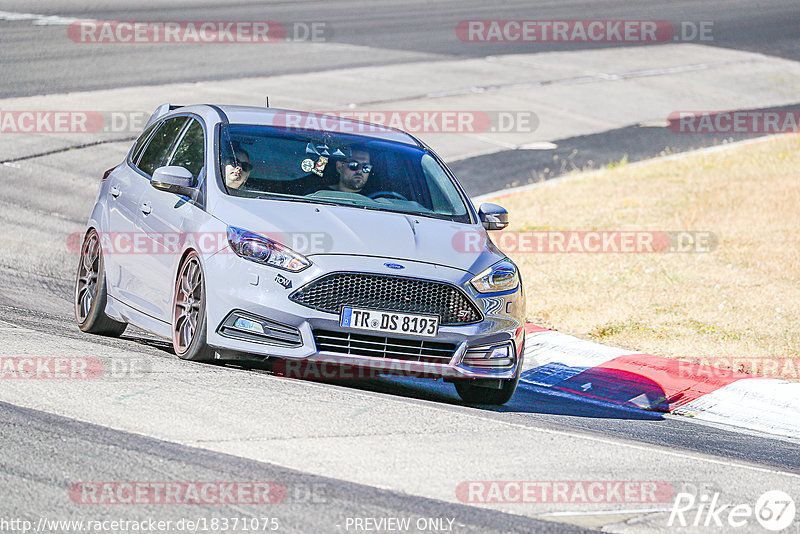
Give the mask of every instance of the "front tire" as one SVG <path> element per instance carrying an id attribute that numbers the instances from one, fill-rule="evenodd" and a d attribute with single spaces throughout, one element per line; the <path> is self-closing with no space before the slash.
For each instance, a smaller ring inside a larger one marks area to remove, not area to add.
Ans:
<path id="1" fill-rule="evenodd" d="M 174 308 L 172 325 L 173 339 L 173 347 L 176 355 L 182 359 L 194 361 L 211 361 L 214 357 L 214 351 L 206 343 L 206 292 L 204 276 L 199 256 L 195 251 L 191 251 L 184 259 L 178 272 L 174 295 Z"/>
<path id="2" fill-rule="evenodd" d="M 510 401 L 514 394 L 518 385 L 522 370 L 524 347 L 524 341 L 523 343 L 516 372 L 513 378 L 504 380 L 500 389 L 489 388 L 480 386 L 481 379 L 471 380 L 459 380 L 454 383 L 457 392 L 460 398 L 467 404 L 484 405 L 503 405 Z"/>
<path id="3" fill-rule="evenodd" d="M 81 331 L 94 334 L 119 337 L 127 327 L 126 323 L 113 320 L 104 313 L 107 301 L 106 282 L 103 257 L 98 232 L 94 229 L 90 229 L 86 234 L 82 245 L 76 279 L 74 298 L 74 309 L 76 321 Z"/>

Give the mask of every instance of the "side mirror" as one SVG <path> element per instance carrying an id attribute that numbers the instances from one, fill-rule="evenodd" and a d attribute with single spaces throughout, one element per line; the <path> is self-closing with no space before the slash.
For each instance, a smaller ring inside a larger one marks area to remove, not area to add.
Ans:
<path id="1" fill-rule="evenodd" d="M 498 205 L 489 203 L 484 203 L 480 205 L 479 212 L 479 218 L 485 229 L 490 231 L 497 230 L 502 230 L 508 226 L 508 212 L 502 207 Z"/>
<path id="2" fill-rule="evenodd" d="M 152 175 L 151 184 L 154 188 L 164 191 L 174 193 L 181 196 L 186 196 L 194 199 L 198 191 L 193 186 L 194 178 L 190 171 L 181 166 L 164 166 L 156 169 Z"/>

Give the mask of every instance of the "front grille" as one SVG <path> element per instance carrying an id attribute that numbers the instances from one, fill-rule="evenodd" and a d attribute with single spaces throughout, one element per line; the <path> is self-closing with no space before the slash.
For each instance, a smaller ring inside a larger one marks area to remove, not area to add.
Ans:
<path id="1" fill-rule="evenodd" d="M 381 359 L 389 359 L 416 362 L 446 364 L 450 362 L 456 350 L 456 344 L 424 340 L 413 340 L 384 336 L 325 330 L 314 330 L 313 335 L 318 352 L 328 352 L 340 354 L 371 357 Z"/>
<path id="2" fill-rule="evenodd" d="M 457 287 L 441 282 L 392 276 L 354 273 L 333 273 L 313 281 L 292 294 L 290 299 L 300 304 L 322 311 L 339 314 L 343 306 L 420 314 L 439 315 L 441 325 L 463 325 L 477 322 L 482 319 L 481 313 L 468 297 Z"/>

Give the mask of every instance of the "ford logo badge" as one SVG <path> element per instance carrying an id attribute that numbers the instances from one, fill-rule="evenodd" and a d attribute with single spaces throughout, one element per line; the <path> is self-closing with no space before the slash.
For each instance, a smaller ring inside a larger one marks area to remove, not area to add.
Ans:
<path id="1" fill-rule="evenodd" d="M 385 266 L 391 269 L 395 269 L 397 270 L 406 268 L 404 266 L 399 264 L 393 263 L 384 263 Z"/>

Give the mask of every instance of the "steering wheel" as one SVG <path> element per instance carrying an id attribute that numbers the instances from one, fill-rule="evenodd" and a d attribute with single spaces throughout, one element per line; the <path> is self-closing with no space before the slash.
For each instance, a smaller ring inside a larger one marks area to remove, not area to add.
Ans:
<path id="1" fill-rule="evenodd" d="M 378 191 L 367 195 L 369 199 L 374 199 L 383 197 L 388 198 L 394 198 L 406 201 L 409 200 L 403 195 L 393 191 Z"/>

